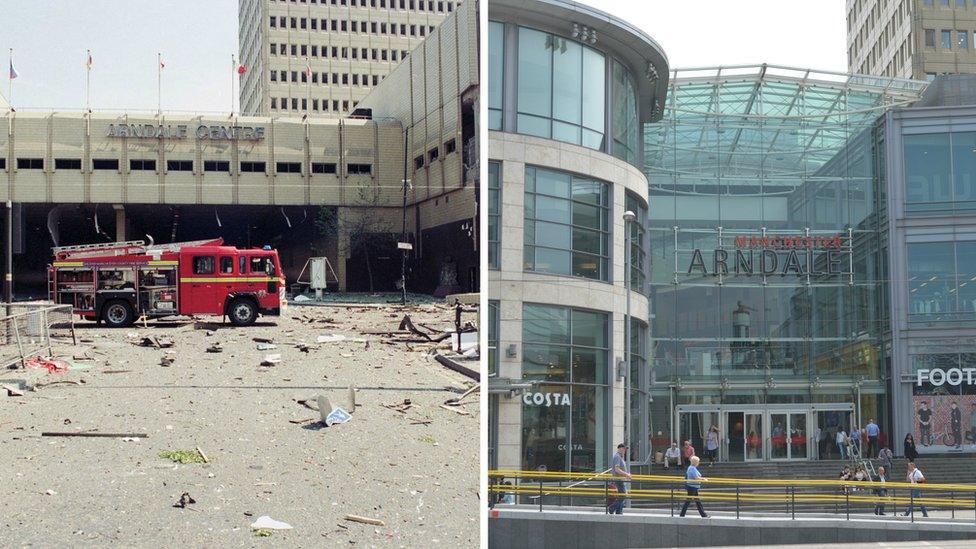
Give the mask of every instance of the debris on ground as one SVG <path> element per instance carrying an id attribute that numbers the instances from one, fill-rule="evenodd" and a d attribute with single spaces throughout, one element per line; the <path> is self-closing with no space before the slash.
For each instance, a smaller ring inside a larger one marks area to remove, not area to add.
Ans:
<path id="1" fill-rule="evenodd" d="M 216 342 L 212 344 L 206 349 L 206 352 L 211 353 L 219 353 L 223 351 L 223 347 L 222 346 L 219 342 Z"/>
<path id="2" fill-rule="evenodd" d="M 385 526 L 385 522 L 381 520 L 373 518 L 360 516 L 359 515 L 347 514 L 344 518 L 345 520 L 355 522 L 378 526 Z"/>
<path id="3" fill-rule="evenodd" d="M 274 342 L 272 338 L 264 337 L 254 337 L 253 336 L 252 341 L 258 343 L 265 343 L 269 344 Z"/>
<path id="4" fill-rule="evenodd" d="M 171 366 L 175 362 L 175 358 L 170 356 L 163 356 L 160 360 L 160 366 L 167 367 Z"/>
<path id="5" fill-rule="evenodd" d="M 273 366 L 281 362 L 281 356 L 280 352 L 275 354 L 270 354 L 266 355 L 261 363 L 261 366 Z"/>
<path id="6" fill-rule="evenodd" d="M 209 463 L 209 459 L 203 451 L 199 446 L 198 446 L 197 445 L 196 450 L 202 459 L 204 463 Z"/>
<path id="7" fill-rule="evenodd" d="M 260 351 L 264 351 L 277 349 L 276 345 L 272 343 L 266 343 L 262 342 L 257 344 L 256 348 Z"/>
<path id="8" fill-rule="evenodd" d="M 207 461 L 198 449 L 179 449 L 181 450 L 167 451 L 163 451 L 158 454 L 159 458 L 168 459 L 179 464 L 204 463 Z"/>
<path id="9" fill-rule="evenodd" d="M 381 404 L 381 406 L 385 407 L 398 412 L 405 414 L 412 406 L 412 401 L 409 399 L 404 399 L 402 403 L 394 404 Z"/>
<path id="10" fill-rule="evenodd" d="M 56 374 L 66 374 L 69 368 L 69 364 L 63 360 L 36 356 L 30 358 L 25 361 L 26 368 L 31 369 L 46 369 L 49 373 Z"/>
<path id="11" fill-rule="evenodd" d="M 24 396 L 25 392 L 12 385 L 4 384 L 0 386 L 1 388 L 7 391 L 7 396 Z"/>
<path id="12" fill-rule="evenodd" d="M 350 414 L 340 407 L 336 407 L 332 412 L 327 415 L 324 422 L 326 426 L 330 426 L 348 422 L 352 417 Z"/>
<path id="13" fill-rule="evenodd" d="M 271 537 L 273 534 L 273 530 L 266 528 L 260 528 L 254 530 L 254 535 L 257 537 Z"/>
<path id="14" fill-rule="evenodd" d="M 186 508 L 187 505 L 196 503 L 196 500 L 190 496 L 189 492 L 183 492 L 180 497 L 178 501 L 172 506 L 175 508 Z"/>
<path id="15" fill-rule="evenodd" d="M 116 433 L 104 432 L 82 431 L 78 431 L 74 432 L 42 432 L 41 437 L 78 437 L 101 438 L 148 438 L 148 434 L 142 433 Z"/>
<path id="16" fill-rule="evenodd" d="M 284 530 L 293 528 L 290 524 L 273 519 L 266 515 L 262 515 L 249 526 L 253 529 L 262 530 L 262 529 L 271 530 Z"/>

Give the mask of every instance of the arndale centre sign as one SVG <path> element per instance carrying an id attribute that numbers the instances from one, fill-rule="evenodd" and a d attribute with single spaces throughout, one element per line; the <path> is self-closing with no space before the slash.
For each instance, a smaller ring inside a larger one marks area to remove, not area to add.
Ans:
<path id="1" fill-rule="evenodd" d="M 158 139 L 183 139 L 187 137 L 189 127 L 185 124 L 171 125 L 143 124 L 109 124 L 105 137 L 149 138 Z M 197 139 L 221 140 L 256 141 L 264 138 L 265 128 L 261 127 L 232 125 L 232 126 L 198 124 L 195 129 L 194 134 Z"/>
<path id="2" fill-rule="evenodd" d="M 696 247 L 693 251 L 686 275 L 696 273 L 709 276 L 730 275 L 739 275 L 743 276 L 780 274 L 781 276 L 834 275 L 850 274 L 851 237 L 839 234 L 831 235 L 773 235 L 753 236 L 735 235 L 733 249 L 717 248 L 712 251 L 711 261 L 707 262 L 701 250 Z"/>

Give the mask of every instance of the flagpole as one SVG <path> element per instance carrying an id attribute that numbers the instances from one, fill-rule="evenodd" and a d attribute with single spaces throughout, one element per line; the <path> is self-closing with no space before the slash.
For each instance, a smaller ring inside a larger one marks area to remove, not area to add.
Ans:
<path id="1" fill-rule="evenodd" d="M 12 59 L 13 51 L 11 47 L 9 50 L 9 66 L 10 70 L 8 73 L 8 97 L 7 97 L 11 110 L 13 106 L 12 87 Z"/>
<path id="2" fill-rule="evenodd" d="M 90 49 L 87 50 L 86 67 L 86 111 L 89 112 L 91 111 L 90 106 L 90 73 L 91 65 L 90 61 L 91 57 Z"/>
<path id="3" fill-rule="evenodd" d="M 157 114 L 161 116 L 161 74 L 162 70 L 161 53 L 157 52 L 157 57 L 158 84 L 158 91 L 157 95 L 158 101 L 158 107 Z"/>
<path id="4" fill-rule="evenodd" d="M 235 115 L 234 114 L 234 84 L 236 69 L 236 56 L 232 52 L 232 69 L 231 74 L 230 103 L 231 107 L 230 112 L 231 116 Z"/>
<path id="5" fill-rule="evenodd" d="M 310 89 L 311 79 L 311 72 L 310 61 L 308 57 L 306 57 L 306 89 L 306 99 L 305 112 L 307 116 L 311 107 Z"/>

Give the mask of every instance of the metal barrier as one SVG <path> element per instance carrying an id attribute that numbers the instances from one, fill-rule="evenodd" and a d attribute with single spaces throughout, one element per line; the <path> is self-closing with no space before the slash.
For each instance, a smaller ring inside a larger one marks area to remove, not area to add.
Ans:
<path id="1" fill-rule="evenodd" d="M 53 354 L 53 343 L 62 340 L 76 344 L 72 310 L 71 305 L 56 305 L 49 303 L 13 303 L 0 305 L 0 311 L 4 312 L 0 325 L 0 367 L 6 368 L 19 362 L 22 368 L 28 359 L 34 356 Z"/>
<path id="2" fill-rule="evenodd" d="M 849 520 L 852 515 L 879 511 L 888 515 L 908 513 L 914 523 L 917 514 L 933 510 L 950 511 L 953 519 L 957 510 L 976 511 L 976 485 L 864 481 L 747 479 L 710 477 L 693 481 L 701 486 L 701 492 L 696 496 L 686 494 L 686 480 L 682 477 L 660 475 L 634 475 L 628 480 L 606 473 L 576 473 L 506 470 L 490 470 L 489 475 L 489 505 L 512 503 L 537 506 L 541 512 L 546 504 L 551 507 L 565 506 L 602 507 L 609 513 L 609 503 L 614 496 L 629 499 L 634 507 L 669 509 L 672 517 L 687 499 L 693 504 L 696 500 L 712 509 L 733 512 L 738 519 L 743 512 L 763 513 L 780 512 L 795 520 L 797 513 L 822 513 L 844 515 Z M 624 494 L 617 495 L 614 484 L 622 480 L 630 485 Z"/>

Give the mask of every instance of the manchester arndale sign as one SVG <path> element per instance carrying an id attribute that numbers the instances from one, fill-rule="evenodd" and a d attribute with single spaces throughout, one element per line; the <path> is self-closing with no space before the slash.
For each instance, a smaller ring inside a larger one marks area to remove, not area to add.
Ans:
<path id="1" fill-rule="evenodd" d="M 828 275 L 843 275 L 850 274 L 851 237 L 837 235 L 771 235 L 755 236 L 735 235 L 733 249 L 718 248 L 712 251 L 710 261 L 706 262 L 705 257 L 700 249 L 693 249 L 690 263 L 686 274 L 690 275 L 694 273 L 713 276 L 726 275 L 739 275 L 743 276 L 760 275 L 766 276 L 778 274 L 785 276 Z"/>
<path id="2" fill-rule="evenodd" d="M 173 125 L 140 124 L 109 124 L 106 134 L 107 137 L 147 138 L 160 139 L 186 139 L 190 128 L 185 124 Z M 198 140 L 258 141 L 264 138 L 265 128 L 261 127 L 231 125 L 233 126 L 200 124 L 195 127 L 194 134 Z"/>

